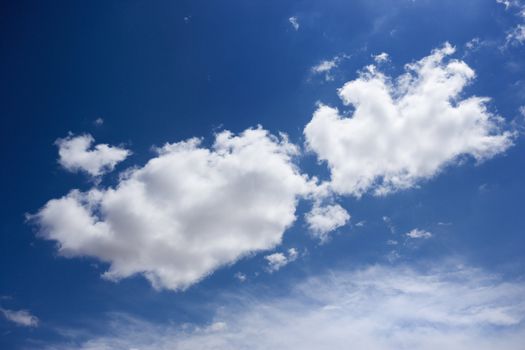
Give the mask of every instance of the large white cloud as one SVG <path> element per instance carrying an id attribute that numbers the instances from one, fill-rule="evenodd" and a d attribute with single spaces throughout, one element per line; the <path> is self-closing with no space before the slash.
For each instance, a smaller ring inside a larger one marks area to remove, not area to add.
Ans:
<path id="1" fill-rule="evenodd" d="M 467 98 L 461 95 L 465 87 L 475 76 L 474 71 L 464 62 L 446 57 L 454 53 L 454 48 L 448 43 L 441 48 L 434 50 L 430 55 L 405 67 L 406 72 L 395 80 L 385 75 L 372 65 L 368 66 L 358 78 L 345 84 L 338 92 L 344 103 L 355 108 L 350 116 L 343 116 L 337 109 L 321 104 L 304 130 L 308 147 L 315 152 L 320 160 L 327 162 L 331 172 L 331 186 L 336 193 L 358 195 L 372 189 L 377 195 L 415 186 L 419 181 L 433 177 L 447 165 L 457 161 L 464 156 L 471 156 L 480 162 L 504 151 L 512 145 L 513 133 L 501 130 L 502 118 L 493 114 L 485 108 L 489 98 L 472 96 Z"/>
<path id="2" fill-rule="evenodd" d="M 59 164 L 67 170 L 72 172 L 83 171 L 92 176 L 99 176 L 109 171 L 112 171 L 117 164 L 127 158 L 132 153 L 125 149 L 105 144 L 98 144 L 91 148 L 95 138 L 88 134 L 76 136 L 70 135 L 65 138 L 56 140 L 56 144 L 59 148 Z"/>
<path id="3" fill-rule="evenodd" d="M 225 131 L 217 134 L 212 149 L 202 147 L 197 139 L 166 145 L 158 150 L 158 154 L 143 167 L 127 171 L 115 188 L 94 188 L 86 192 L 74 190 L 62 198 L 50 200 L 33 218 L 39 223 L 42 237 L 57 242 L 61 254 L 67 256 L 91 256 L 111 264 L 104 277 L 116 280 L 139 273 L 144 274 L 156 288 L 183 289 L 193 284 L 223 265 L 232 263 L 249 253 L 273 248 L 280 244 L 283 233 L 295 220 L 296 203 L 299 197 L 308 194 L 314 186 L 295 166 L 292 159 L 299 150 L 284 137 L 278 138 L 259 128 L 247 130 L 237 136 Z"/>
<path id="4" fill-rule="evenodd" d="M 87 341 L 73 346 L 52 346 L 51 349 L 112 350 L 128 349 L 159 350 L 213 349 L 217 350 L 256 349 L 299 349 L 306 350 L 347 349 L 350 343 L 352 349 L 384 350 L 388 349 L 453 350 L 475 349 L 484 350 L 494 349 L 523 350 L 525 310 L 525 284 L 521 281 L 506 281 L 479 269 L 442 264 L 439 268 L 421 271 L 403 267 L 378 266 L 352 271 L 336 271 L 297 283 L 289 294 L 271 298 L 260 295 L 228 295 L 229 304 L 218 304 L 216 317 L 207 325 L 189 326 L 157 325 L 115 314 L 107 334 L 91 336 Z"/>

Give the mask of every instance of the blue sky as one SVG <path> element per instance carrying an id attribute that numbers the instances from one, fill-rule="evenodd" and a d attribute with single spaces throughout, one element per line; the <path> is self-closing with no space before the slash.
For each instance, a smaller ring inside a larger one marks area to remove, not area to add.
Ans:
<path id="1" fill-rule="evenodd" d="M 1 129 L 2 189 L 0 276 L 0 348 L 5 349 L 338 349 L 349 344 L 368 349 L 522 349 L 525 335 L 524 226 L 523 208 L 525 88 L 525 3 L 519 0 L 230 1 L 60 1 L 50 4 L 28 1 L 4 2 L 1 7 Z"/>

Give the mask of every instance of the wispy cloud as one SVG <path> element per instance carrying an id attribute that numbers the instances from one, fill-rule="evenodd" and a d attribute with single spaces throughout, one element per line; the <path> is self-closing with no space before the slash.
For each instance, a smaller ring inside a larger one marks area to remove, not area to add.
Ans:
<path id="1" fill-rule="evenodd" d="M 29 327 L 37 327 L 39 324 L 39 319 L 26 310 L 11 310 L 0 308 L 0 313 L 2 313 L 6 319 L 20 326 Z"/>
<path id="2" fill-rule="evenodd" d="M 76 343 L 70 339 L 68 345 L 52 345 L 48 349 L 111 349 L 115 350 L 137 348 L 142 350 L 195 349 L 296 349 L 313 350 L 346 348 L 350 341 L 355 348 L 372 350 L 405 349 L 436 350 L 493 349 L 518 350 L 523 348 L 525 309 L 525 283 L 518 281 L 507 281 L 477 269 L 443 263 L 440 268 L 432 268 L 423 272 L 401 266 L 395 267 L 377 266 L 345 272 L 341 271 L 310 278 L 296 285 L 288 295 L 271 298 L 249 295 L 236 295 L 231 303 L 218 306 L 215 316 L 208 324 L 176 326 L 154 324 L 116 314 L 108 324 L 109 328 L 106 334 L 93 335 L 89 340 Z"/>
<path id="3" fill-rule="evenodd" d="M 291 16 L 293 17 L 289 17 L 288 21 L 292 26 L 294 30 L 298 31 L 300 26 L 298 18 L 295 16 Z"/>

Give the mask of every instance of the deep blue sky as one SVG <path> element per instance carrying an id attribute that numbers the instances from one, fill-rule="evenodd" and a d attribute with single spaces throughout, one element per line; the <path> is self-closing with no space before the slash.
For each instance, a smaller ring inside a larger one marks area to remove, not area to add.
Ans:
<path id="1" fill-rule="evenodd" d="M 115 283 L 99 278 L 108 266 L 93 258 L 65 258 L 57 255 L 54 242 L 38 239 L 38 228 L 26 221 L 25 214 L 37 212 L 49 199 L 60 197 L 73 188 L 88 189 L 92 184 L 85 174 L 70 174 L 59 167 L 55 139 L 72 134 L 91 133 L 97 142 L 124 146 L 134 153 L 116 168 L 120 171 L 134 165 L 142 166 L 153 155 L 151 147 L 201 136 L 205 145 L 211 144 L 215 130 L 226 129 L 237 132 L 259 124 L 273 133 L 286 132 L 294 144 L 304 144 L 303 128 L 311 118 L 318 101 L 343 108 L 336 91 L 346 81 L 356 79 L 358 70 L 373 61 L 371 56 L 386 51 L 391 57 L 385 72 L 397 77 L 405 64 L 424 57 L 447 41 L 458 48 L 454 58 L 463 59 L 478 75 L 464 95 L 490 96 L 489 108 L 520 129 L 522 124 L 519 107 L 525 104 L 525 84 L 524 47 L 517 45 L 501 49 L 507 31 L 519 23 L 520 17 L 494 0 L 394 1 L 268 1 L 264 0 L 192 1 L 57 1 L 51 2 L 23 1 L 1 2 L 0 109 L 2 202 L 0 236 L 0 307 L 10 310 L 26 309 L 39 318 L 40 327 L 21 327 L 0 319 L 0 348 L 9 349 L 39 348 L 65 339 L 57 330 L 66 327 L 103 333 L 106 314 L 119 311 L 152 322 L 208 322 L 218 294 L 247 289 L 271 295 L 281 293 L 297 280 L 328 269 L 371 264 L 389 264 L 388 255 L 392 248 L 384 242 L 417 227 L 433 232 L 433 239 L 398 247 L 401 261 L 409 264 L 454 259 L 512 278 L 524 275 L 525 220 L 522 202 L 525 195 L 525 147 L 520 133 L 511 149 L 480 165 L 471 160 L 449 168 L 415 188 L 384 197 L 340 198 L 340 202 L 352 216 L 351 223 L 335 232 L 329 242 L 322 245 L 308 235 L 301 216 L 309 206 L 301 201 L 298 208 L 298 222 L 285 233 L 281 250 L 293 247 L 309 253 L 273 275 L 264 271 L 266 251 L 220 269 L 185 292 L 157 291 L 140 275 Z M 352 57 L 342 60 L 330 82 L 310 70 L 321 61 L 344 53 Z M 313 154 L 304 154 L 299 161 L 304 171 L 327 179 L 327 168 L 317 164 Z M 465 43 L 476 37 L 492 44 L 466 54 Z M 116 184 L 118 171 L 104 177 L 103 186 Z M 253 277 L 241 284 L 232 276 L 239 271 Z M 296 15 L 301 26 L 295 31 L 287 19 Z M 392 233 L 382 217 L 388 217 L 396 232 Z M 98 126 L 93 121 L 103 117 L 104 123 Z M 365 220 L 364 227 L 354 225 Z"/>

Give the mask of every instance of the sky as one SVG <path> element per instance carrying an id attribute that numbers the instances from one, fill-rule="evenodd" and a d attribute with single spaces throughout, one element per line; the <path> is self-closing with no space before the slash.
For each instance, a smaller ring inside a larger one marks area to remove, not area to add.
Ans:
<path id="1" fill-rule="evenodd" d="M 521 0 L 370 0 L 82 1 L 38 1 L 1 2 L 0 109 L 2 200 L 0 218 L 0 348 L 53 350 L 306 349 L 348 348 L 377 350 L 392 349 L 525 349 L 525 219 L 522 202 L 525 195 L 525 3 Z"/>

